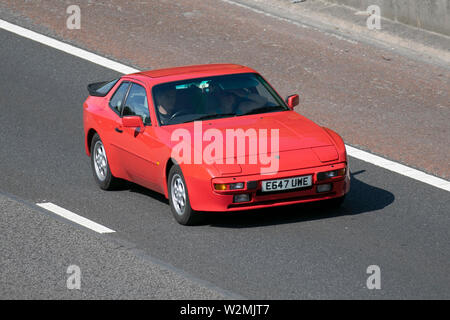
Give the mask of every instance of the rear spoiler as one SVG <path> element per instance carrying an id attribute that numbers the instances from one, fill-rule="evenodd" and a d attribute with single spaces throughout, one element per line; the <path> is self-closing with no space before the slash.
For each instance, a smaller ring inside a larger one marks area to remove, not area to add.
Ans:
<path id="1" fill-rule="evenodd" d="M 115 80 L 104 81 L 100 82 L 92 83 L 87 86 L 88 91 L 91 96 L 103 97 L 106 96 L 119 79 L 115 79 Z"/>

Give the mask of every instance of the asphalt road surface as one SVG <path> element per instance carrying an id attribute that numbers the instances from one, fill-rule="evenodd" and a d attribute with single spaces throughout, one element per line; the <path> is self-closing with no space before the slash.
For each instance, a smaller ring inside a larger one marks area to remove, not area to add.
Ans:
<path id="1" fill-rule="evenodd" d="M 109 238 L 79 228 L 74 224 L 69 224 L 43 210 L 38 209 L 21 200 L 0 195 L 0 231 L 0 256 L 0 299 L 183 299 L 237 299 L 241 297 L 216 287 L 210 283 L 198 279 L 147 255 L 130 243 Z M 79 274 L 79 286 L 74 277 L 77 266 Z"/>
<path id="2" fill-rule="evenodd" d="M 226 215 L 209 216 L 201 226 L 185 227 L 177 224 L 172 217 L 167 202 L 162 196 L 135 185 L 113 192 L 99 190 L 93 179 L 89 159 L 84 152 L 82 121 L 82 104 L 87 95 L 86 83 L 113 78 L 119 75 L 109 70 L 4 31 L 0 31 L 0 111 L 0 192 L 12 195 L 28 203 L 52 202 L 118 232 L 98 237 L 98 242 L 126 241 L 146 254 L 190 275 L 194 279 L 201 279 L 226 291 L 248 298 L 290 299 L 317 298 L 450 298 L 450 193 L 351 158 L 352 189 L 340 211 L 326 211 L 315 205 L 289 207 Z M 11 286 L 22 288 L 31 286 L 19 254 L 12 260 L 4 259 L 9 249 L 26 253 L 33 232 L 23 231 L 31 227 L 23 214 L 14 216 L 6 205 L 0 207 L 2 243 L 0 255 L 2 264 L 8 263 L 8 268 L 0 267 L 0 298 L 11 297 Z M 78 240 L 71 236 L 74 226 L 49 228 L 52 219 L 42 219 L 33 228 L 49 230 L 47 236 L 34 236 L 35 245 L 43 247 L 50 233 L 60 242 L 70 241 L 70 247 L 84 246 L 83 237 Z M 381 270 L 381 290 L 370 290 L 366 288 L 367 267 L 377 264 Z M 117 265 L 115 270 L 123 275 L 136 274 L 136 269 L 129 262 L 121 264 L 109 255 L 107 260 L 99 259 L 98 264 Z M 50 269 L 62 264 L 63 257 L 57 251 L 51 255 L 42 255 L 40 264 Z M 83 265 L 87 257 L 79 249 L 71 263 Z M 12 248 L 5 246 L 13 229 L 21 236 L 11 243 L 17 246 Z M 47 290 L 63 290 L 49 279 Z M 95 292 L 99 295 L 107 288 L 99 285 Z M 14 283 L 6 282 L 6 277 L 15 279 Z M 100 250 L 94 242 L 91 250 Z M 148 274 L 142 273 L 143 282 Z M 33 298 L 41 297 L 36 291 Z"/>
<path id="3" fill-rule="evenodd" d="M 332 32 L 301 26 L 306 18 L 298 17 L 289 22 L 232 4 L 237 2 L 274 3 L 280 1 L 268 0 L 235 0 L 133 1 L 129 0 L 97 1 L 79 0 L 82 21 L 80 30 L 69 30 L 66 23 L 68 18 L 66 2 L 57 0 L 37 0 L 31 1 L 1 0 L 0 5 L 0 17 L 5 20 L 136 67 L 141 70 L 209 63 L 232 63 L 243 64 L 261 72 L 284 97 L 294 93 L 300 93 L 300 105 L 295 109 L 321 125 L 332 128 L 342 136 L 347 143 L 440 177 L 450 180 L 449 141 L 450 131 L 450 68 L 413 59 L 407 54 L 399 54 L 400 45 L 378 46 L 374 40 L 369 44 L 347 33 Z M 310 2 L 294 4 L 283 0 L 288 6 L 281 11 L 288 14 Z M 434 54 L 443 57 L 450 47 L 450 38 L 439 39 L 445 51 Z M 426 39 L 426 43 L 416 48 L 420 52 L 431 36 L 415 29 L 414 33 Z M 409 32 L 399 30 L 401 38 Z M 314 22 L 326 20 L 322 17 L 316 17 Z M 385 22 L 380 36 L 385 34 Z M 359 26 L 366 26 L 364 19 Z"/>

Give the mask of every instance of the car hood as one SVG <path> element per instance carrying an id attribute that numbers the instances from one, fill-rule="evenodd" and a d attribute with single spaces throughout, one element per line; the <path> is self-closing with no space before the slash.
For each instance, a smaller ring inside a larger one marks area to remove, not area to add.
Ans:
<path id="1" fill-rule="evenodd" d="M 245 147 L 239 154 L 241 158 L 239 162 L 247 162 L 252 155 L 271 154 L 271 152 L 276 150 L 272 148 L 270 137 L 277 131 L 279 136 L 278 153 L 293 156 L 297 153 L 291 151 L 302 150 L 297 156 L 301 153 L 303 159 L 308 158 L 317 162 L 325 162 L 339 159 L 338 155 L 332 139 L 324 129 L 310 120 L 293 111 L 284 111 L 286 112 L 267 113 L 254 115 L 210 120 L 194 124 L 193 122 L 184 124 L 163 127 L 167 132 L 168 137 L 170 140 L 169 144 L 173 147 L 180 142 L 173 138 L 175 133 L 188 132 L 192 142 L 192 149 L 203 152 L 214 139 L 208 141 L 204 138 L 201 144 L 193 142 L 196 135 L 205 137 L 206 132 L 214 134 L 220 133 L 223 137 L 223 141 L 219 142 L 224 150 L 223 154 L 213 155 L 214 160 L 221 160 L 225 163 L 227 158 L 234 157 L 237 163 L 238 149 L 237 151 L 238 144 L 235 140 L 234 153 L 226 152 L 230 139 L 227 139 L 227 132 L 239 130 L 248 134 L 254 132 L 260 141 L 262 133 L 267 132 L 267 151 L 261 150 L 257 141 L 253 141 L 258 147 L 252 148 L 249 138 L 245 138 Z"/>

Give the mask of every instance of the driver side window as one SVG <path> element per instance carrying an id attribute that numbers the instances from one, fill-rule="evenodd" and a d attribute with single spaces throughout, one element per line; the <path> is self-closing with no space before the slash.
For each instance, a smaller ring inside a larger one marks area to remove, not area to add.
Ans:
<path id="1" fill-rule="evenodd" d="M 148 106 L 148 102 L 145 88 L 142 86 L 132 82 L 128 95 L 126 99 L 125 107 L 123 109 L 122 116 L 140 116 L 142 119 L 144 125 L 151 125 L 150 115 Z"/>

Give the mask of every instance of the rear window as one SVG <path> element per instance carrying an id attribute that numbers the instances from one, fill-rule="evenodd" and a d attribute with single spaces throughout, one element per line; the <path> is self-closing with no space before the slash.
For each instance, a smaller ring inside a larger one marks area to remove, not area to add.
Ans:
<path id="1" fill-rule="evenodd" d="M 109 82 L 108 82 L 96 90 L 99 94 L 105 95 L 111 90 L 113 86 L 117 83 L 118 79 L 116 79 Z"/>
<path id="2" fill-rule="evenodd" d="M 103 97 L 107 95 L 108 93 L 114 86 L 118 81 L 120 79 L 115 79 L 115 80 L 92 83 L 88 85 L 88 90 L 90 95 L 95 96 Z"/>

